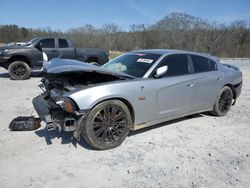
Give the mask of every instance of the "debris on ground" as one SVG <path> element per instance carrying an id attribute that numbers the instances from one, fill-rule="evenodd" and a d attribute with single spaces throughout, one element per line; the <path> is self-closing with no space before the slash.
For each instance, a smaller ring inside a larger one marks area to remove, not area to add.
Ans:
<path id="1" fill-rule="evenodd" d="M 13 119 L 10 124 L 9 127 L 10 130 L 15 131 L 28 131 L 35 130 L 41 127 L 41 122 L 40 118 L 35 118 L 34 116 L 22 117 L 24 116 L 20 116 L 18 117 Z"/>

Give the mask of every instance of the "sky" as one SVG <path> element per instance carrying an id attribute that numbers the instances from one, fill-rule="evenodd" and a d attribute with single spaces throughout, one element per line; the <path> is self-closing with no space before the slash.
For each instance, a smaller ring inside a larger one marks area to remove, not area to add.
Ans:
<path id="1" fill-rule="evenodd" d="M 103 24 L 112 23 L 117 24 L 127 31 L 132 24 L 144 24 L 148 25 L 153 24 L 172 12 L 180 12 L 185 13 L 211 21 L 225 22 L 226 24 L 239 19 L 250 20 L 250 0 L 0 0 L 0 25 L 5 24 L 15 24 L 19 26 L 31 28 L 44 28 L 49 27 L 54 30 L 60 30 L 65 31 L 71 28 L 81 27 L 85 24 L 90 24 L 98 28 L 100 28 Z"/>

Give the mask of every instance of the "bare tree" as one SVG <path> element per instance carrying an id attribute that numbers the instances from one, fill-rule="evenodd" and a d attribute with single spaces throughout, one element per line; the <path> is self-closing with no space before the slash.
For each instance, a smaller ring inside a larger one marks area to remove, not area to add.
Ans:
<path id="1" fill-rule="evenodd" d="M 176 49 L 196 51 L 210 53 L 214 55 L 226 57 L 233 57 L 237 56 L 246 57 L 250 57 L 250 20 L 237 20 L 228 25 L 223 24 L 219 24 L 216 22 L 210 22 L 206 20 L 183 13 L 171 13 L 153 25 L 148 26 L 144 24 L 132 24 L 129 31 L 125 31 L 118 25 L 113 23 L 105 24 L 100 28 L 96 28 L 92 25 L 86 24 L 80 27 L 71 29 L 66 32 L 55 31 L 50 28 L 33 29 L 21 28 L 16 25 L 0 25 L 0 43 L 7 43 L 13 41 L 25 41 L 34 37 L 41 36 L 64 36 L 74 41 L 76 46 L 90 48 L 101 48 L 109 50 L 128 51 L 136 49 L 162 48 L 169 49 Z"/>

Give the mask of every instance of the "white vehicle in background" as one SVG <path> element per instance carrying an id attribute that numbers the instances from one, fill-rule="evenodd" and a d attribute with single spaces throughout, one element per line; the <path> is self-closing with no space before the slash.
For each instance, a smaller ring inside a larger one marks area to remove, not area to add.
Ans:
<path id="1" fill-rule="evenodd" d="M 8 43 L 7 46 L 22 46 L 26 44 L 25 42 L 10 42 L 12 43 Z"/>

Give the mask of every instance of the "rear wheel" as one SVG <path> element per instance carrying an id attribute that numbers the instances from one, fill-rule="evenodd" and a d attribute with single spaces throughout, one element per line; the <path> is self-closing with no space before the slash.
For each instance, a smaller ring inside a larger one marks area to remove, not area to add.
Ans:
<path id="1" fill-rule="evenodd" d="M 127 106 L 122 102 L 118 100 L 109 100 L 111 101 L 106 101 L 99 104 L 92 109 L 86 119 L 82 134 L 85 140 L 92 146 L 97 149 L 110 149 L 119 146 L 125 139 L 129 132 L 129 127 L 132 123 L 130 112 Z"/>
<path id="2" fill-rule="evenodd" d="M 22 61 L 15 61 L 11 63 L 8 68 L 9 74 L 11 79 L 14 80 L 24 80 L 29 78 L 30 74 L 30 68 L 27 63 L 26 63 Z"/>
<path id="3" fill-rule="evenodd" d="M 212 115 L 219 116 L 223 116 L 227 114 L 231 107 L 233 98 L 233 93 L 230 87 L 226 86 L 224 87 L 223 87 L 218 96 L 214 105 L 213 110 L 211 113 Z"/>

